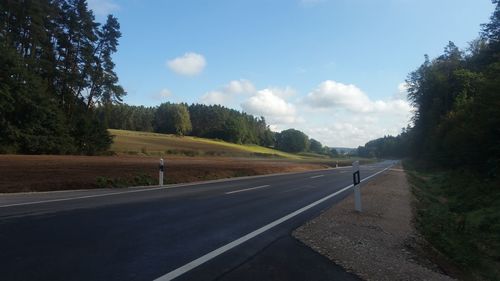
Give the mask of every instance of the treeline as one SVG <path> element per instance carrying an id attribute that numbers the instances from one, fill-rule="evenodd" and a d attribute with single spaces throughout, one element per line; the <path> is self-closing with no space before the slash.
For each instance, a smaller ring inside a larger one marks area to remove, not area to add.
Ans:
<path id="1" fill-rule="evenodd" d="M 408 157 L 404 164 L 417 199 L 416 208 L 416 224 L 420 232 L 434 247 L 443 253 L 461 269 L 465 271 L 468 279 L 475 280 L 499 280 L 500 272 L 498 265 L 500 258 L 500 50 L 500 2 L 495 0 L 496 7 L 489 23 L 482 26 L 481 36 L 472 42 L 467 50 L 460 50 L 451 41 L 446 47 L 443 54 L 432 60 L 426 56 L 423 64 L 408 76 L 408 96 L 416 110 L 412 120 L 414 124 L 395 137 L 386 137 L 371 141 L 358 149 L 358 154 L 379 157 Z"/>
<path id="2" fill-rule="evenodd" d="M 234 143 L 256 144 L 266 146 L 274 146 L 274 134 L 270 129 L 263 117 L 257 118 L 251 115 L 218 105 L 210 105 L 196 104 L 188 105 L 183 103 L 177 104 L 167 102 L 155 107 L 133 106 L 124 104 L 116 105 L 108 105 L 97 108 L 97 113 L 102 123 L 109 128 L 152 132 L 181 135 L 187 135 L 214 139 L 218 139 Z"/>
<path id="3" fill-rule="evenodd" d="M 223 140 L 229 142 L 243 144 L 254 144 L 277 149 L 288 152 L 311 152 L 320 154 L 336 156 L 337 150 L 322 145 L 319 141 L 312 139 L 302 132 L 294 129 L 285 130 L 279 133 L 271 131 L 264 118 L 251 115 L 218 105 L 210 105 L 196 104 L 188 105 L 184 103 L 176 104 L 167 102 L 155 107 L 133 106 L 125 104 L 118 104 L 114 105 L 108 104 L 98 107 L 96 112 L 99 119 L 107 128 L 161 133 L 192 136 Z"/>
<path id="4" fill-rule="evenodd" d="M 403 129 L 403 132 L 397 136 L 385 136 L 368 142 L 363 146 L 359 146 L 354 153 L 361 157 L 374 158 L 378 158 L 399 159 L 403 158 L 408 157 L 409 153 L 409 128 L 407 129 Z"/>
<path id="5" fill-rule="evenodd" d="M 257 118 L 248 114 L 216 105 L 210 106 L 198 104 L 193 105 L 165 103 L 157 107 L 130 106 L 121 103 L 125 92 L 118 82 L 111 55 L 117 51 L 118 40 L 121 36 L 117 19 L 109 14 L 104 24 L 97 23 L 85 0 L 20 0 L 16 1 L 0 1 L 0 153 L 45 154 L 98 154 L 108 150 L 113 140 L 106 128 L 111 128 L 195 136 L 222 140 L 235 143 L 254 144 L 275 148 L 290 152 L 312 152 L 335 156 L 336 152 L 299 131 L 291 129 L 278 133 L 272 132 L 263 117 Z"/>
<path id="6" fill-rule="evenodd" d="M 461 50 L 451 41 L 445 48 L 443 54 L 432 60 L 425 56 L 425 61 L 418 69 L 410 73 L 407 80 L 408 87 L 408 98 L 416 109 L 412 126 L 406 129 L 398 137 L 386 137 L 368 142 L 365 146 L 358 148 L 358 154 L 380 157 L 409 157 L 432 165 L 447 168 L 465 168 L 497 177 L 500 166 L 500 10 L 498 1 L 494 1 L 496 8 L 489 23 L 484 25 L 480 37 L 472 42 L 467 50 Z"/>
<path id="7" fill-rule="evenodd" d="M 85 0 L 47 0 L 27 1 L 0 1 L 0 153 L 51 154 L 81 153 L 86 154 L 94 154 L 107 150 L 112 141 L 105 127 L 95 115 L 94 108 L 96 104 L 111 104 L 121 99 L 125 92 L 119 85 L 111 56 L 117 50 L 118 38 L 121 36 L 117 19 L 110 15 L 103 25 L 97 23 Z"/>

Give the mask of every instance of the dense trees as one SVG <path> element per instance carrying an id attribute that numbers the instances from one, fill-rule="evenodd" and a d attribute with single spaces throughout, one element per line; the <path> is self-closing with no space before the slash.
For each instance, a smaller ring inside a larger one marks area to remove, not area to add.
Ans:
<path id="1" fill-rule="evenodd" d="M 497 176 L 500 168 L 500 14 L 499 1 L 495 0 L 496 7 L 489 23 L 484 25 L 480 38 L 472 42 L 468 50 L 462 52 L 452 41 L 446 46 L 442 55 L 432 60 L 426 56 L 423 64 L 416 70 L 409 74 L 407 81 L 410 101 L 416 109 L 413 119 L 413 126 L 396 137 L 386 137 L 368 142 L 364 147 L 358 148 L 358 153 L 363 156 L 392 157 L 410 156 L 429 165 L 437 165 L 447 168 L 464 168 L 481 172 L 493 176 Z"/>
<path id="2" fill-rule="evenodd" d="M 372 158 L 370 157 L 385 158 L 402 158 L 408 156 L 408 134 L 404 132 L 396 137 L 392 136 L 385 136 L 368 142 L 363 146 L 359 146 L 357 149 L 357 156 Z"/>
<path id="3" fill-rule="evenodd" d="M 271 147 L 290 152 L 303 152 L 307 151 L 332 156 L 338 156 L 337 150 L 323 145 L 315 139 L 309 139 L 307 135 L 300 131 L 293 129 L 285 130 L 280 133 L 272 132 L 263 117 L 257 117 L 218 105 L 212 105 L 194 104 L 190 105 L 182 104 L 164 103 L 156 107 L 132 106 L 124 104 L 111 105 L 106 104 L 96 109 L 97 114 L 102 123 L 110 128 L 141 131 L 152 131 L 162 133 L 194 136 L 222 140 L 235 143 L 254 144 Z"/>
<path id="4" fill-rule="evenodd" d="M 276 148 L 283 151 L 290 152 L 298 152 L 305 151 L 308 143 L 308 139 L 307 135 L 302 132 L 298 130 L 292 129 L 287 129 L 276 135 Z"/>
<path id="5" fill-rule="evenodd" d="M 162 103 L 156 110 L 154 115 L 153 126 L 155 132 L 180 135 L 185 135 L 191 132 L 192 126 L 189 113 L 187 108 L 185 104 L 180 104 Z"/>
<path id="6" fill-rule="evenodd" d="M 88 8 L 85 0 L 27 1 L 0 1 L 0 152 L 21 153 L 80 153 L 93 154 L 107 149 L 112 141 L 105 127 L 96 117 L 94 110 L 95 104 L 110 104 L 120 100 L 125 93 L 119 85 L 111 56 L 116 50 L 120 35 L 118 22 L 113 16 L 109 16 L 105 24 L 101 25 L 95 22 L 93 13 Z"/>
<path id="7" fill-rule="evenodd" d="M 114 105 L 110 104 L 104 105 L 96 108 L 97 115 L 103 124 L 107 127 L 113 129 L 119 129 L 152 132 L 153 130 L 153 121 L 156 109 L 155 107 L 133 106 L 125 104 L 118 104 Z"/>
<path id="8" fill-rule="evenodd" d="M 212 105 L 194 104 L 188 107 L 190 113 L 193 126 L 193 130 L 192 135 L 200 137 L 219 139 L 236 143 L 248 143 L 257 144 L 270 147 L 274 145 L 274 135 L 263 117 L 257 118 L 251 115 L 218 105 Z"/>
<path id="9" fill-rule="evenodd" d="M 120 33 L 120 26 L 116 18 L 110 15 L 103 24 L 96 22 L 92 11 L 88 8 L 86 0 L 42 0 L 38 1 L 24 0 L 14 1 L 0 0 L 0 153 L 96 154 L 108 149 L 112 141 L 107 128 L 162 132 L 211 138 L 237 143 L 257 144 L 295 152 L 304 151 L 310 146 L 312 152 L 329 154 L 329 149 L 314 139 L 309 142 L 307 135 L 295 130 L 286 130 L 279 134 L 272 132 L 263 117 L 257 118 L 248 114 L 216 105 L 163 104 L 157 107 L 131 106 L 120 103 L 125 92 L 118 82 L 112 56 L 117 50 Z"/>
<path id="10" fill-rule="evenodd" d="M 410 86 L 409 91 L 409 98 L 417 110 L 414 117 L 414 126 L 411 132 L 411 152 L 413 157 L 448 167 L 468 166 L 469 168 L 498 173 L 500 157 L 500 63 L 499 30 L 500 14 L 497 2 L 497 9 L 491 18 L 492 22 L 484 26 L 482 37 L 475 41 L 467 52 L 462 52 L 451 42 L 445 49 L 444 54 L 432 61 L 426 60 L 422 66 L 410 75 L 407 82 Z"/>
<path id="11" fill-rule="evenodd" d="M 314 139 L 310 139 L 309 142 L 309 150 L 312 152 L 318 153 L 322 153 L 324 152 L 323 149 L 322 144 L 318 141 Z"/>
<path id="12" fill-rule="evenodd" d="M 164 103 L 156 107 L 132 106 L 124 104 L 112 105 L 105 105 L 97 108 L 99 119 L 110 128 L 141 131 L 150 131 L 181 135 L 187 135 L 224 140 L 229 142 L 238 143 L 256 144 L 269 147 L 273 147 L 275 142 L 274 138 L 275 133 L 270 130 L 263 117 L 257 118 L 251 115 L 218 105 L 212 105 L 194 104 L 189 106 L 185 104 Z"/>

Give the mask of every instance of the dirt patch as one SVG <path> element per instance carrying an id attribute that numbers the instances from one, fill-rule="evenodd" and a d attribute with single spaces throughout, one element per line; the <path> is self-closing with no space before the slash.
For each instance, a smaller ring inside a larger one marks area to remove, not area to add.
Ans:
<path id="1" fill-rule="evenodd" d="M 418 254 L 420 239 L 416 233 L 412 223 L 411 195 L 404 171 L 397 167 L 382 174 L 363 185 L 362 192 L 363 213 L 354 212 L 354 200 L 352 195 L 295 231 L 293 235 L 311 248 L 366 280 L 454 280 L 441 272 L 428 260 Z"/>
<path id="2" fill-rule="evenodd" d="M 0 155 L 0 192 L 19 192 L 98 188 L 98 179 L 118 179 L 125 180 L 140 176 L 151 177 L 157 185 L 158 171 L 158 157 L 123 156 L 54 156 L 38 155 L 34 156 L 20 155 Z M 166 157 L 166 183 L 181 183 L 224 178 L 285 172 L 294 172 L 326 168 L 325 164 L 258 159 L 234 158 Z"/>

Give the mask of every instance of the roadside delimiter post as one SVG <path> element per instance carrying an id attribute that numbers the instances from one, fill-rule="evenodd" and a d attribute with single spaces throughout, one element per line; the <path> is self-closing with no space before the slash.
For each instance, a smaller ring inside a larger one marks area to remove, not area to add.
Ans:
<path id="1" fill-rule="evenodd" d="M 159 185 L 162 186 L 163 186 L 164 169 L 164 160 L 162 159 L 160 159 L 159 170 Z"/>
<path id="2" fill-rule="evenodd" d="M 359 161 L 355 161 L 352 165 L 353 169 L 353 185 L 355 200 L 355 209 L 358 213 L 362 211 L 361 202 L 361 196 L 359 184 L 360 184 L 360 176 L 359 165 Z"/>

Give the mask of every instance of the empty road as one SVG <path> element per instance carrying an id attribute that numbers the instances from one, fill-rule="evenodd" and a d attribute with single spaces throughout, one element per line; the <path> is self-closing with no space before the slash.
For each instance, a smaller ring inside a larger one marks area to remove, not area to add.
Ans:
<path id="1" fill-rule="evenodd" d="M 299 173 L 263 176 L 172 186 L 165 188 L 137 188 L 0 195 L 0 280 L 215 280 L 241 279 L 246 275 L 248 280 L 255 279 L 247 274 L 258 260 L 267 261 L 263 258 L 256 258 L 270 253 L 270 245 L 276 244 L 282 255 L 290 241 L 275 242 L 281 238 L 289 235 L 291 231 L 333 204 L 341 200 L 351 192 L 352 176 L 351 167 Z M 361 178 L 368 180 L 393 165 L 392 160 L 379 163 L 361 166 Z M 294 275 L 300 277 L 300 257 L 285 254 L 283 260 L 290 260 L 290 272 L 299 272 Z M 346 280 L 352 277 L 342 277 L 339 271 L 339 280 Z M 322 271 L 324 276 L 338 273 Z M 315 261 L 315 266 L 324 266 Z"/>

